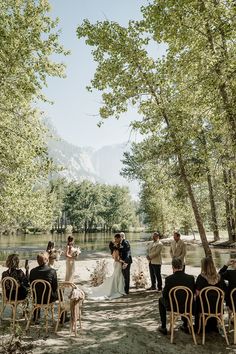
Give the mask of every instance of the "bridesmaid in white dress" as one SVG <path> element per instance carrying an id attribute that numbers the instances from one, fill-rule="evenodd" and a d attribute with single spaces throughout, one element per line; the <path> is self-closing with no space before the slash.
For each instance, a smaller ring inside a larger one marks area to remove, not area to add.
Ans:
<path id="1" fill-rule="evenodd" d="M 88 298 L 92 299 L 93 300 L 98 300 L 113 299 L 121 297 L 126 294 L 124 290 L 124 278 L 122 272 L 122 267 L 125 263 L 120 259 L 119 252 L 119 248 L 115 243 L 111 250 L 112 252 L 112 256 L 114 260 L 114 269 L 113 274 L 109 277 L 105 279 L 104 283 L 97 287 L 91 289 L 89 295 L 88 293 Z"/>
<path id="2" fill-rule="evenodd" d="M 74 278 L 75 266 L 75 257 L 73 256 L 74 246 L 74 239 L 72 236 L 68 236 L 66 251 L 65 256 L 66 254 L 66 270 L 65 281 L 73 282 Z"/>

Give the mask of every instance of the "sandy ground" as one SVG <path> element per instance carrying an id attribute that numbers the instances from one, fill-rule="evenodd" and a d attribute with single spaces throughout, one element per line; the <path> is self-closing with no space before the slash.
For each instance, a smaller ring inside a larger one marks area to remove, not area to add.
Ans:
<path id="1" fill-rule="evenodd" d="M 70 334 L 68 322 L 58 330 L 58 334 L 53 333 L 54 327 L 51 322 L 49 334 L 46 336 L 41 323 L 37 326 L 31 325 L 30 330 L 26 335 L 24 331 L 25 325 L 24 321 L 18 323 L 22 329 L 21 337 L 23 346 L 20 352 L 40 354 L 51 353 L 82 353 L 87 354 L 98 353 L 108 354 L 115 353 L 120 354 L 183 353 L 194 354 L 196 350 L 200 353 L 236 353 L 236 346 L 231 345 L 227 346 L 223 337 L 219 334 L 207 334 L 205 346 L 201 346 L 201 337 L 197 335 L 198 347 L 194 345 L 191 335 L 186 334 L 179 330 L 175 332 L 174 344 L 170 344 L 170 335 L 164 336 L 159 333 L 157 329 L 160 324 L 160 320 L 158 310 L 158 299 L 160 295 L 153 291 L 148 291 L 144 289 L 135 289 L 131 282 L 131 290 L 129 295 L 116 300 L 97 302 L 86 300 L 83 307 L 82 324 L 83 329 L 79 329 L 77 337 Z M 108 254 L 98 253 L 90 254 L 86 259 L 76 261 L 76 273 L 75 282 L 85 290 L 89 285 L 89 277 L 95 266 L 98 259 L 105 259 L 108 263 L 108 276 L 112 271 L 112 259 Z M 2 340 L 9 338 L 9 321 L 2 321 L 0 329 L 2 336 Z M 63 280 L 65 273 L 65 260 L 61 260 L 56 265 L 59 280 Z M 163 279 L 167 275 L 171 274 L 171 269 L 170 265 L 163 265 L 162 268 Z M 186 272 L 196 275 L 200 273 L 200 269 L 186 266 Z M 142 258 L 145 272 L 149 281 L 146 258 Z M 0 343 L 0 353 L 7 353 L 6 349 L 6 345 Z M 137 266 L 137 259 L 135 259 L 131 269 L 131 277 Z M 36 266 L 36 261 L 30 261 L 30 268 Z M 229 336 L 230 343 L 234 342 L 232 331 Z M 0 266 L 0 274 L 5 268 Z"/>

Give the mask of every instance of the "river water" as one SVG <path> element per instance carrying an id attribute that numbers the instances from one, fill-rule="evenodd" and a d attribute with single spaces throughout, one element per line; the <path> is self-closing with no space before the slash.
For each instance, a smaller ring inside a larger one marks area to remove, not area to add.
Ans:
<path id="1" fill-rule="evenodd" d="M 8 255 L 12 253 L 18 253 L 21 259 L 35 259 L 38 252 L 46 249 L 49 240 L 55 241 L 56 248 L 60 248 L 64 250 L 66 245 L 67 235 L 61 234 L 56 234 L 52 235 L 46 234 L 38 234 L 36 235 L 29 234 L 25 235 L 4 235 L 0 236 L 0 261 L 3 265 Z M 108 242 L 113 239 L 113 234 L 96 233 L 90 234 L 79 233 L 73 235 L 77 246 L 80 246 L 82 252 L 79 259 L 85 259 L 92 254 L 96 254 L 98 252 L 105 252 L 109 255 Z M 151 238 L 151 234 L 141 233 L 128 233 L 126 238 L 130 241 L 133 256 L 144 256 L 146 251 L 146 242 Z M 204 258 L 204 252 L 202 247 L 196 244 L 187 244 L 187 253 L 186 264 L 194 266 L 200 266 L 200 261 L 203 256 Z M 213 256 L 216 266 L 221 267 L 230 258 L 236 258 L 236 252 L 231 249 L 212 249 Z M 166 264 L 170 263 L 169 246 L 164 246 L 163 255 L 163 263 Z"/>

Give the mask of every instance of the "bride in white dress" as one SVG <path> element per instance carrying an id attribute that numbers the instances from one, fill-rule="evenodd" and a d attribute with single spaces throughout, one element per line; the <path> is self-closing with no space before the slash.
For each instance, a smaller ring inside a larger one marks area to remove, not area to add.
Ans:
<path id="1" fill-rule="evenodd" d="M 97 287 L 91 289 L 89 295 L 88 293 L 88 298 L 92 299 L 93 300 L 98 300 L 113 299 L 118 298 L 126 294 L 124 290 L 124 278 L 122 272 L 122 267 L 124 263 L 120 258 L 119 253 L 119 249 L 118 247 L 114 245 L 112 251 L 112 256 L 114 260 L 114 269 L 113 274 L 109 277 L 105 279 L 104 283 Z"/>

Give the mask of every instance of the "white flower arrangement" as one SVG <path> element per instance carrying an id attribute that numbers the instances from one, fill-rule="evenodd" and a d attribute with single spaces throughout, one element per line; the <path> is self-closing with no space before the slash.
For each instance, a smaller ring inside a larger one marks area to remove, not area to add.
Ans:
<path id="1" fill-rule="evenodd" d="M 81 254 L 81 250 L 80 247 L 73 247 L 72 250 L 72 257 L 76 258 Z"/>
<path id="2" fill-rule="evenodd" d="M 147 280 L 144 267 L 143 261 L 141 257 L 138 257 L 136 261 L 135 259 L 136 267 L 135 271 L 132 277 L 132 279 L 136 288 L 136 289 L 141 288 L 145 288 L 145 287 L 147 284 Z"/>
<path id="3" fill-rule="evenodd" d="M 106 277 L 107 271 L 107 262 L 104 260 L 98 260 L 100 261 L 96 261 L 96 265 L 93 271 L 90 275 L 90 279 L 91 285 L 95 287 L 101 285 L 104 281 Z"/>

